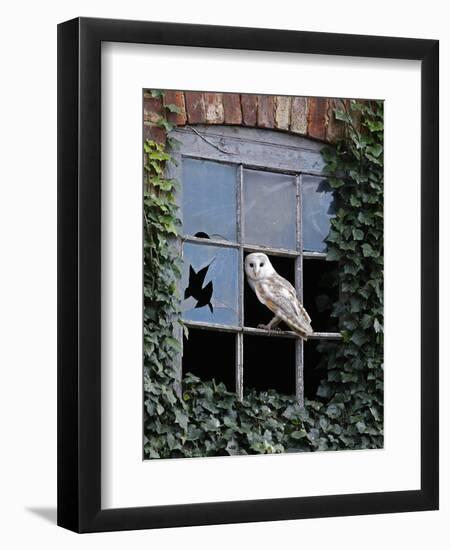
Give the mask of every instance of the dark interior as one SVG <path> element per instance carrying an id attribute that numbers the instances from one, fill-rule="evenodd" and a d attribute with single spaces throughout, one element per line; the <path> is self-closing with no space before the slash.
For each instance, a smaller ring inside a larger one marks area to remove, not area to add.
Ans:
<path id="1" fill-rule="evenodd" d="M 314 340 L 309 340 L 303 345 L 304 353 L 304 387 L 305 397 L 309 399 L 315 399 L 316 395 L 317 389 L 321 381 L 326 375 L 326 367 L 318 368 L 321 359 L 321 355 L 317 349 L 320 341 Z"/>
<path id="2" fill-rule="evenodd" d="M 311 319 L 314 332 L 334 332 L 338 331 L 337 320 L 330 315 L 332 306 L 338 299 L 338 288 L 336 284 L 336 275 L 337 263 L 316 259 L 303 259 L 303 297 L 304 305 Z"/>
<path id="3" fill-rule="evenodd" d="M 244 335 L 244 390 L 251 388 L 261 391 L 269 389 L 273 389 L 282 394 L 286 394 L 290 395 L 295 394 L 295 340 L 290 338 L 271 336 L 266 336 Z"/>
<path id="4" fill-rule="evenodd" d="M 295 394 L 295 339 L 274 336 L 244 335 L 244 391 L 251 388 L 260 391 L 273 389 L 282 394 L 291 395 Z M 182 366 L 184 375 L 189 372 L 205 381 L 215 379 L 216 383 L 223 382 L 229 391 L 235 392 L 235 334 L 215 331 L 194 329 L 190 328 L 189 333 L 189 340 L 184 339 L 184 345 Z M 320 361 L 320 354 L 317 350 L 318 341 L 309 340 L 304 345 L 304 380 L 305 396 L 310 399 L 315 399 L 317 388 L 326 371 L 317 367 Z"/>
<path id="5" fill-rule="evenodd" d="M 183 372 L 183 376 L 189 372 L 203 380 L 210 380 L 215 379 L 216 383 L 223 382 L 229 391 L 235 391 L 235 361 L 236 335 L 233 333 L 221 332 L 210 330 L 202 330 L 190 328 L 188 340 L 184 336 L 182 366 Z"/>

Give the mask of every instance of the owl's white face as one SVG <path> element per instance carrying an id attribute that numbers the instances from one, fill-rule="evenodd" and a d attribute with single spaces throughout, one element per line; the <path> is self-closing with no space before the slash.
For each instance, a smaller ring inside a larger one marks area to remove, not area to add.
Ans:
<path id="1" fill-rule="evenodd" d="M 275 271 L 269 259 L 266 254 L 260 253 L 252 253 L 247 256 L 245 260 L 245 271 L 248 278 L 253 281 L 261 280 L 273 274 Z"/>

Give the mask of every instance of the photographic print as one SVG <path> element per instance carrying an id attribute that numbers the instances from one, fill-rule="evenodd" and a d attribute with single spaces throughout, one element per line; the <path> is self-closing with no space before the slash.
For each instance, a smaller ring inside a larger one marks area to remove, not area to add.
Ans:
<path id="1" fill-rule="evenodd" d="M 144 248 L 143 329 L 143 459 L 183 458 L 383 448 L 383 104 L 382 100 L 163 90 L 143 90 L 143 244 Z"/>

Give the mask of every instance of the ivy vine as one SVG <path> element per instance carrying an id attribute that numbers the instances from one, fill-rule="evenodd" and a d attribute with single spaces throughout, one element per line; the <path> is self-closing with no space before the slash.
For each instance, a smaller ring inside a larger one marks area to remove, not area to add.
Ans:
<path id="1" fill-rule="evenodd" d="M 173 139 L 162 143 L 152 140 L 145 141 L 144 241 L 144 458 L 187 457 L 325 450 L 375 448 L 383 445 L 383 233 L 383 104 L 379 102 L 360 103 L 353 101 L 335 110 L 335 117 L 345 125 L 345 137 L 333 148 L 325 148 L 323 154 L 338 206 L 328 239 L 328 259 L 339 262 L 335 280 L 340 289 L 340 297 L 331 314 L 339 319 L 343 340 L 338 343 L 321 343 L 322 365 L 326 372 L 314 400 L 306 400 L 304 410 L 298 406 L 293 396 L 281 395 L 272 390 L 264 392 L 248 391 L 241 402 L 221 383 L 201 380 L 189 373 L 183 380 L 181 392 L 174 365 L 181 350 L 176 334 L 182 327 L 177 286 L 182 267 L 177 242 L 180 226 L 175 198 L 178 182 L 165 176 L 167 164 L 173 161 L 170 153 L 177 145 Z M 174 127 L 166 115 L 178 109 L 176 105 L 164 104 L 164 92 L 152 91 L 153 97 L 161 97 L 165 113 L 156 124 L 168 132 Z"/>

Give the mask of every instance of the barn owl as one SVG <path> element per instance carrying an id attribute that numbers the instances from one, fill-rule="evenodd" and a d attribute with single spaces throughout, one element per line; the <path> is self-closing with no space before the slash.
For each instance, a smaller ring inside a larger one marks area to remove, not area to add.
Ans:
<path id="1" fill-rule="evenodd" d="M 252 253 L 247 256 L 245 260 L 245 269 L 248 283 L 255 293 L 260 302 L 270 309 L 275 315 L 268 325 L 259 325 L 260 328 L 264 328 L 270 330 L 283 321 L 298 335 L 305 340 L 314 333 L 311 324 L 311 319 L 300 302 L 293 286 L 276 272 L 269 259 L 264 253 Z"/>

